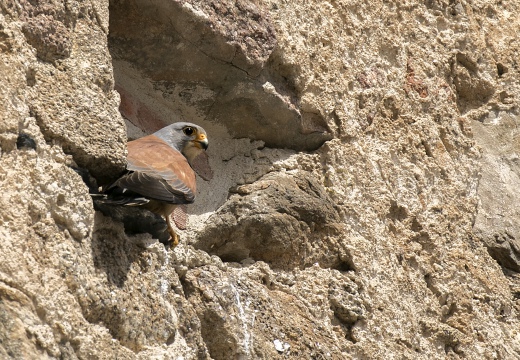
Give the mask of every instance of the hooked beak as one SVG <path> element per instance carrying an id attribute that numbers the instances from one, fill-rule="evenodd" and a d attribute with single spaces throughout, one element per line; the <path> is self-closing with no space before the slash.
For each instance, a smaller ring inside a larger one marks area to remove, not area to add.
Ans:
<path id="1" fill-rule="evenodd" d="M 208 140 L 205 134 L 199 134 L 195 140 L 194 141 L 195 146 L 201 149 L 206 150 L 207 150 L 208 146 Z"/>

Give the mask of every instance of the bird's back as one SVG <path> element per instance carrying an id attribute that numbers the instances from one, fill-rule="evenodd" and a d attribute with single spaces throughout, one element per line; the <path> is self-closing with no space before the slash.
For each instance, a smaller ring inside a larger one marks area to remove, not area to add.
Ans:
<path id="1" fill-rule="evenodd" d="M 178 151 L 153 134 L 128 143 L 127 172 L 112 184 L 106 191 L 107 197 L 106 202 L 122 205 L 142 205 L 151 201 L 172 204 L 188 204 L 194 202 L 196 187 L 196 180 L 194 172 L 183 155 Z"/>

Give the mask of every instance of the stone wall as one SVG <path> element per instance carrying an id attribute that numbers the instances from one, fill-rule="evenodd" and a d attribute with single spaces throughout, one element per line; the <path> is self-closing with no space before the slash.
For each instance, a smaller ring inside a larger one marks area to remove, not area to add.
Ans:
<path id="1" fill-rule="evenodd" d="M 519 59 L 520 6 L 512 1 L 282 1 L 115 0 L 65 1 L 0 1 L 0 189 L 0 358 L 31 359 L 390 359 L 520 359 L 519 307 L 520 289 L 519 175 Z M 126 235 L 122 223 L 94 211 L 85 179 L 104 185 L 124 170 L 126 141 L 176 121 L 192 121 L 205 127 L 209 136 L 208 156 L 215 176 L 209 181 L 199 179 L 196 203 L 189 207 L 189 224 L 178 247 L 169 250 L 148 234 Z"/>

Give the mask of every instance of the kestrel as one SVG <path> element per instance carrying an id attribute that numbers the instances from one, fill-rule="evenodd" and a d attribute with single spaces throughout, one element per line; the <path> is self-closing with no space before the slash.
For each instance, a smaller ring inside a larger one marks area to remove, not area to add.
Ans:
<path id="1" fill-rule="evenodd" d="M 103 204 L 133 206 L 139 206 L 158 214 L 165 218 L 172 245 L 177 246 L 179 237 L 170 223 L 170 216 L 177 207 L 192 203 L 195 199 L 196 187 L 195 173 L 190 164 L 208 148 L 208 140 L 205 130 L 201 127 L 191 123 L 179 122 L 170 125 L 150 135 L 128 142 L 127 171 L 107 188 L 103 192 L 105 197 L 101 200 Z"/>

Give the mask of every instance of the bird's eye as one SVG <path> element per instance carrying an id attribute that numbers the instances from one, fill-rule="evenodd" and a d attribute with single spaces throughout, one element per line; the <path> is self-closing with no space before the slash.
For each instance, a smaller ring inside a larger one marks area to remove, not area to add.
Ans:
<path id="1" fill-rule="evenodd" d="M 187 136 L 191 136 L 194 132 L 194 129 L 191 127 L 185 127 L 184 129 L 183 127 L 183 131 Z"/>

